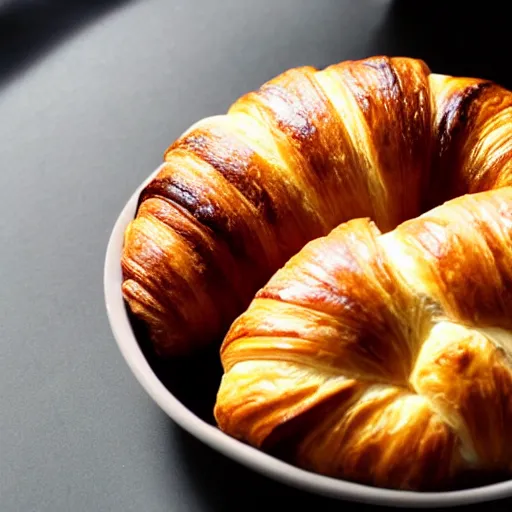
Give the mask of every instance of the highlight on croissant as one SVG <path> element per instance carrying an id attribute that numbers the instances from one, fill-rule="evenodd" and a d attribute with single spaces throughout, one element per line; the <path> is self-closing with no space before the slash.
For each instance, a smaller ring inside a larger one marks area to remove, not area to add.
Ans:
<path id="1" fill-rule="evenodd" d="M 162 357 L 177 357 L 217 343 L 224 371 L 214 410 L 219 428 L 229 435 L 311 471 L 376 486 L 419 491 L 447 489 L 473 474 L 477 485 L 493 475 L 512 475 L 512 93 L 490 80 L 434 74 L 422 60 L 379 56 L 357 61 L 347 61 L 319 70 L 312 67 L 292 68 L 234 102 L 226 114 L 203 119 L 178 138 L 165 153 L 162 169 L 141 192 L 136 214 L 126 231 L 122 259 L 124 297 L 132 313 L 146 324 L 154 351 Z"/>

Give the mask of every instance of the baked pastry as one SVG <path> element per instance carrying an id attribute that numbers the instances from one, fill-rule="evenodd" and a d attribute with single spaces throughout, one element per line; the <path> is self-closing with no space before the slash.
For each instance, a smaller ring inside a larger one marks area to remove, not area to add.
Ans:
<path id="1" fill-rule="evenodd" d="M 268 281 L 242 315 L 232 325 L 220 349 L 224 372 L 215 407 L 215 416 L 220 429 L 232 436 L 319 473 L 383 487 L 416 490 L 438 490 L 462 481 L 467 474 L 480 477 L 498 474 L 512 476 L 512 186 L 455 198 L 383 235 L 370 219 L 355 219 L 341 225 L 326 236 L 310 242 Z"/>
<path id="2" fill-rule="evenodd" d="M 145 324 L 156 351 L 163 356 L 182 354 L 222 339 L 234 319 L 245 310 L 255 294 L 284 263 L 312 239 L 328 234 L 336 225 L 354 218 L 370 217 L 382 233 L 448 199 L 512 184 L 512 93 L 486 80 L 433 75 L 423 61 L 406 58 L 373 57 L 364 60 L 343 62 L 320 71 L 308 66 L 290 70 L 236 101 L 225 115 L 207 118 L 193 126 L 167 149 L 160 173 L 142 190 L 135 220 L 127 227 L 122 261 L 123 277 L 122 289 L 129 308 Z"/>

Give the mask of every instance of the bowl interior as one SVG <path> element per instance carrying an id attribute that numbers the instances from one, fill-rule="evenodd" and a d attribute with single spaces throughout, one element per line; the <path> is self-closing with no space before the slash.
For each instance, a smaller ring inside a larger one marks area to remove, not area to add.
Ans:
<path id="1" fill-rule="evenodd" d="M 383 505 L 430 507 L 453 506 L 503 498 L 512 496 L 512 480 L 500 481 L 476 487 L 443 492 L 419 493 L 377 488 L 315 474 L 300 469 L 231 438 L 216 428 L 213 413 L 213 408 L 222 373 L 217 344 L 192 357 L 166 361 L 159 359 L 152 351 L 143 325 L 130 315 L 121 295 L 122 278 L 120 264 L 124 230 L 134 215 L 140 191 L 160 169 L 156 169 L 137 189 L 125 206 L 116 222 L 109 241 L 105 262 L 104 279 L 105 298 L 108 316 L 113 333 L 122 354 L 138 380 L 155 402 L 180 426 L 205 443 L 229 457 L 267 476 L 296 487 L 330 497 Z"/>
<path id="2" fill-rule="evenodd" d="M 190 357 L 184 357 L 174 360 L 164 360 L 155 355 L 149 343 L 145 328 L 137 319 L 127 312 L 128 318 L 141 351 L 155 375 L 170 393 L 185 407 L 205 423 L 215 427 L 216 423 L 213 414 L 213 410 L 217 393 L 222 375 L 222 368 L 218 348 L 220 342 Z"/>

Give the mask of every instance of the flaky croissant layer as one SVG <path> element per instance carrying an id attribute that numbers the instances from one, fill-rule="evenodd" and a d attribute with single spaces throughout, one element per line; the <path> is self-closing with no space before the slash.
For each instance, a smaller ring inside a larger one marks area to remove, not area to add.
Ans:
<path id="1" fill-rule="evenodd" d="M 221 430 L 250 444 L 281 455 L 303 467 L 324 474 L 380 486 L 416 490 L 439 490 L 471 472 L 479 474 L 512 473 L 512 186 L 456 198 L 383 235 L 370 219 L 354 219 L 334 229 L 329 235 L 310 242 L 268 281 L 245 311 L 231 326 L 220 351 L 225 372 L 217 397 L 215 416 Z"/>
<path id="2" fill-rule="evenodd" d="M 285 262 L 311 240 L 329 233 L 335 226 L 350 219 L 369 217 L 383 233 L 451 197 L 512 185 L 512 93 L 485 80 L 434 75 L 422 61 L 405 58 L 375 57 L 363 60 L 343 62 L 319 71 L 309 66 L 289 70 L 236 101 L 225 115 L 202 119 L 168 148 L 162 169 L 141 194 L 137 215 L 126 231 L 122 260 L 123 294 L 132 312 L 147 325 L 155 350 L 164 356 L 185 353 L 222 338 L 233 320 L 244 311 L 256 293 Z"/>

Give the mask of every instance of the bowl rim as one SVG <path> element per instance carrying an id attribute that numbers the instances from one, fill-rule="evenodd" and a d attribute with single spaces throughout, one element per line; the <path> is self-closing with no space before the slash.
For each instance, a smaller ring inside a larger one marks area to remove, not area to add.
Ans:
<path id="1" fill-rule="evenodd" d="M 512 496 L 512 479 L 479 487 L 445 492 L 424 492 L 404 491 L 374 487 L 313 473 L 277 459 L 228 435 L 198 417 L 175 397 L 158 378 L 149 364 L 140 347 L 132 328 L 121 290 L 122 278 L 120 262 L 125 229 L 135 213 L 140 192 L 166 164 L 162 164 L 139 185 L 122 209 L 112 229 L 107 246 L 104 265 L 104 297 L 108 320 L 117 345 L 126 362 L 136 378 L 155 403 L 177 424 L 205 444 L 229 458 L 259 473 L 284 484 L 315 494 L 336 499 L 379 505 L 399 507 L 433 508 L 442 506 L 452 507 L 508 498 Z"/>

